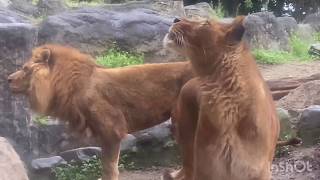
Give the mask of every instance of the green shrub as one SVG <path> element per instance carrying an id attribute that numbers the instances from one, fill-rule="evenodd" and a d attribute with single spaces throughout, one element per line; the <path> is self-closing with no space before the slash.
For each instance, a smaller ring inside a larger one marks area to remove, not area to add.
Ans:
<path id="1" fill-rule="evenodd" d="M 57 179 L 58 180 L 96 180 L 102 176 L 101 171 L 102 173 L 102 165 L 101 160 L 95 157 L 87 161 L 85 161 L 80 164 L 73 163 L 65 165 L 66 166 L 58 167 L 54 168 L 53 171 Z"/>
<path id="2" fill-rule="evenodd" d="M 280 64 L 292 61 L 308 61 L 313 59 L 314 58 L 310 55 L 308 53 L 309 47 L 310 49 L 311 42 L 307 42 L 295 35 L 290 36 L 290 42 L 291 50 L 290 52 L 284 51 L 275 50 L 271 50 L 257 49 L 253 50 L 253 54 L 256 58 L 257 62 L 265 64 Z"/>
<path id="3" fill-rule="evenodd" d="M 283 51 L 278 51 L 268 50 L 260 49 L 257 49 L 253 50 L 253 53 L 257 61 L 257 62 L 265 64 L 279 64 L 287 62 L 294 59 L 293 58 L 292 56 L 289 52 Z"/>
<path id="4" fill-rule="evenodd" d="M 112 48 L 102 55 L 97 57 L 97 62 L 98 64 L 103 66 L 112 68 L 117 67 L 121 67 L 131 65 L 143 64 L 144 63 L 144 59 L 143 55 L 122 51 L 116 48 Z"/>
<path id="5" fill-rule="evenodd" d="M 33 120 L 33 122 L 39 126 L 44 126 L 48 124 L 48 117 L 46 116 L 36 116 Z"/>
<path id="6" fill-rule="evenodd" d="M 314 39 L 318 42 L 320 42 L 320 32 L 316 32 L 314 35 Z"/>

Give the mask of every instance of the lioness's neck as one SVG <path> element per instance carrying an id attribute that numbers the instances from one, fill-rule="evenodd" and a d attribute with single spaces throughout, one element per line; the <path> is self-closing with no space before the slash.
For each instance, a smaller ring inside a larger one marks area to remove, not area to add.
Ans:
<path id="1" fill-rule="evenodd" d="M 226 77 L 233 76 L 235 76 L 233 74 L 237 72 L 239 62 L 242 57 L 242 53 L 245 49 L 244 45 L 240 45 L 236 47 L 231 47 L 228 49 L 223 50 L 219 51 L 215 51 L 210 49 L 205 50 L 205 49 L 201 52 L 190 57 L 190 60 L 195 71 L 198 76 L 214 76 L 216 80 L 218 78 L 222 79 Z"/>

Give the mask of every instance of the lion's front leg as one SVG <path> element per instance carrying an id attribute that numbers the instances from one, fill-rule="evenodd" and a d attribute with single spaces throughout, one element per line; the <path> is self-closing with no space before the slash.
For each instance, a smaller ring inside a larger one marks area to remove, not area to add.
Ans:
<path id="1" fill-rule="evenodd" d="M 102 176 L 102 180 L 118 180 L 119 173 L 118 169 L 118 165 L 120 150 L 120 142 L 121 141 L 110 144 L 107 144 L 103 145 L 102 150 L 102 161 L 103 165 Z"/>

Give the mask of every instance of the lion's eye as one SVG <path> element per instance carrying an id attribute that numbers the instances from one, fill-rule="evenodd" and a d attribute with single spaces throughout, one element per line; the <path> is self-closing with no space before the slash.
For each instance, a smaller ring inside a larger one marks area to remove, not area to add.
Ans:
<path id="1" fill-rule="evenodd" d="M 22 70 L 25 72 L 28 72 L 29 70 L 30 69 L 26 66 L 23 66 Z"/>

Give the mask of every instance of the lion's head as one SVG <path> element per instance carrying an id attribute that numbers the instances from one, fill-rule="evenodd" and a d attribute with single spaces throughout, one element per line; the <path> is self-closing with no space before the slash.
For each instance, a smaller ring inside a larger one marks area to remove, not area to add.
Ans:
<path id="1" fill-rule="evenodd" d="M 50 53 L 50 49 L 44 47 L 40 47 L 33 50 L 31 58 L 23 65 L 21 69 L 10 75 L 9 74 L 8 80 L 9 86 L 12 92 L 18 94 L 23 94 L 28 96 L 32 107 L 36 111 L 43 112 L 44 110 L 42 107 L 46 106 L 47 102 L 48 102 L 50 97 L 49 76 L 50 69 L 49 65 Z"/>
<path id="2" fill-rule="evenodd" d="M 244 16 L 239 16 L 231 23 L 226 23 L 218 22 L 214 20 L 197 20 L 179 19 L 175 19 L 173 24 L 170 29 L 168 34 L 164 37 L 164 46 L 190 58 L 191 61 L 195 70 L 200 69 L 202 70 L 213 65 L 216 59 L 223 59 L 219 57 L 221 57 L 231 49 L 233 49 L 239 45 L 245 30 L 243 24 Z"/>
<path id="3" fill-rule="evenodd" d="M 87 72 L 91 70 L 95 65 L 94 61 L 88 56 L 77 51 L 76 49 L 63 47 L 58 45 L 51 45 L 47 44 L 36 48 L 32 52 L 31 58 L 23 65 L 21 69 L 9 75 L 8 80 L 9 86 L 12 92 L 16 94 L 22 94 L 28 97 L 32 110 L 42 114 L 47 114 L 49 106 L 56 95 L 60 93 L 72 93 L 72 89 L 77 88 L 75 83 L 72 84 L 67 80 L 79 78 L 78 76 L 82 76 L 78 71 L 83 71 L 83 77 L 86 76 Z M 60 92 L 62 91 L 71 91 L 69 92 Z M 77 70 L 73 69 L 78 68 Z M 77 75 L 77 77 L 73 76 Z"/>

